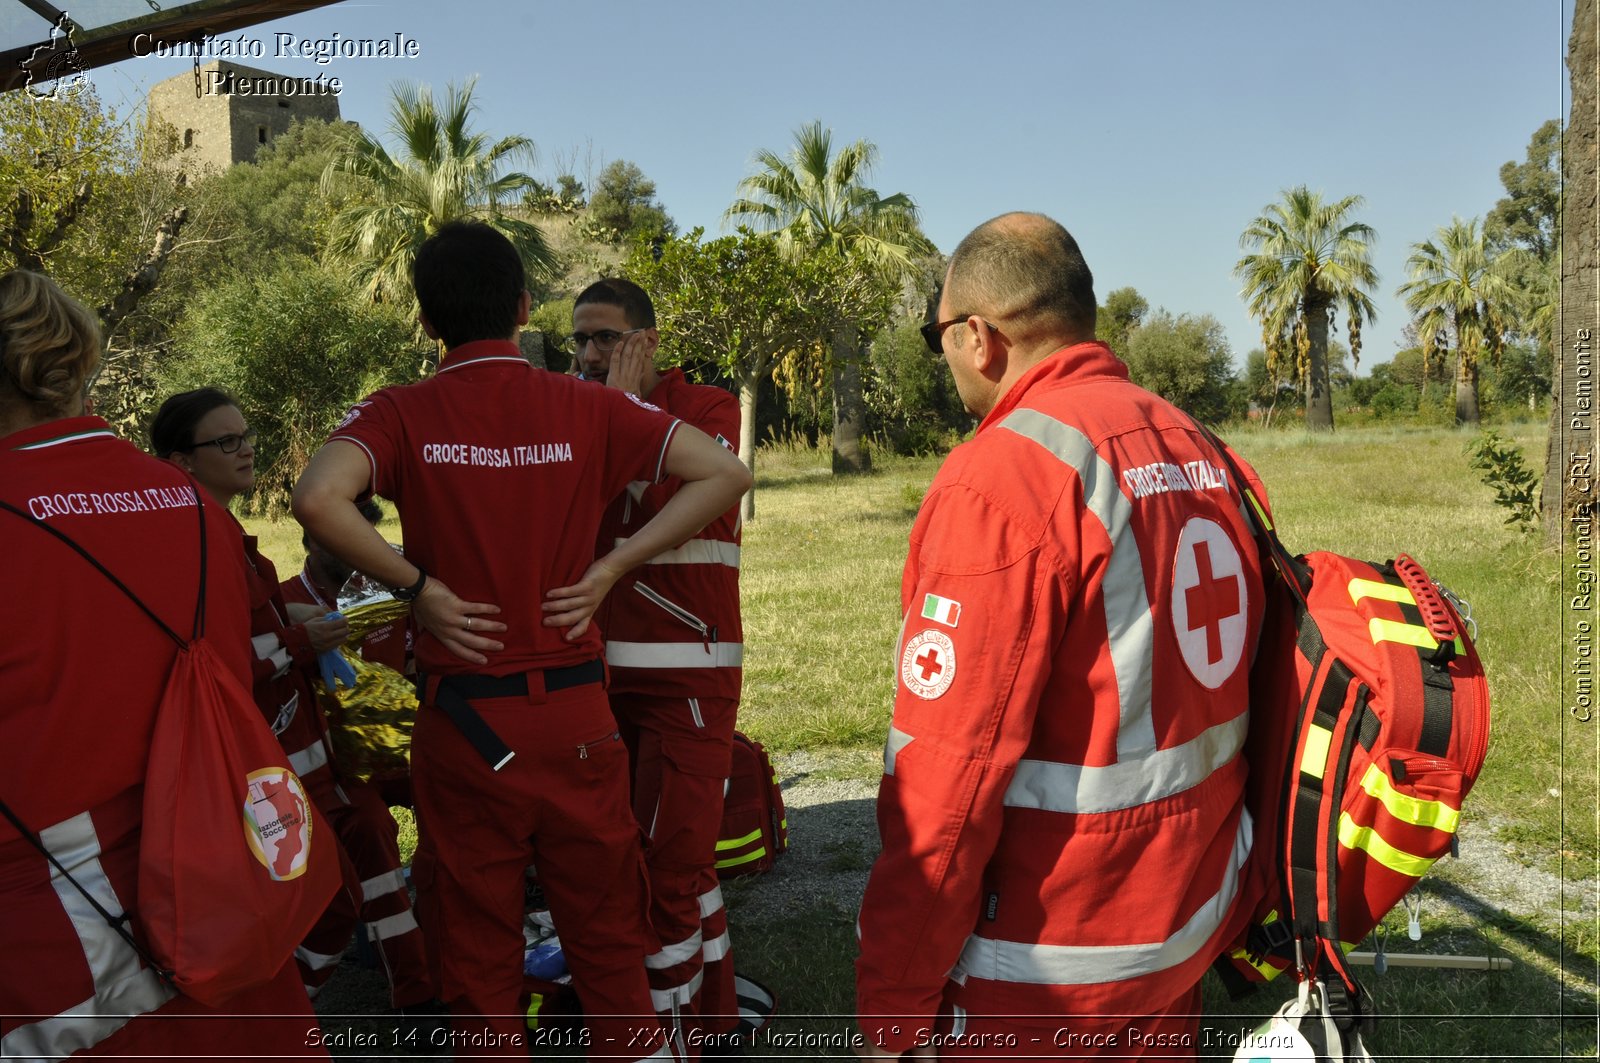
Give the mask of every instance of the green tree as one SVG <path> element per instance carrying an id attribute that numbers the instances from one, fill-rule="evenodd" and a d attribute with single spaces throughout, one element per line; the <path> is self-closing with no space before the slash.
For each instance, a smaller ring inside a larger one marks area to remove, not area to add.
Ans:
<path id="1" fill-rule="evenodd" d="M 827 323 L 826 295 L 851 279 L 838 259 L 786 254 L 772 238 L 741 227 L 735 235 L 702 243 L 702 229 L 662 242 L 658 257 L 652 249 L 637 245 L 622 271 L 652 295 L 665 354 L 679 363 L 714 366 L 731 380 L 739 396 L 741 412 L 739 457 L 754 472 L 758 387 L 780 357 L 813 343 Z M 741 505 L 746 521 L 756 514 L 753 488 Z"/>
<path id="2" fill-rule="evenodd" d="M 161 384 L 166 394 L 207 385 L 221 387 L 235 394 L 248 421 L 259 433 L 256 488 L 251 504 L 258 512 L 281 513 L 291 490 L 310 457 L 326 439 L 350 405 L 378 388 L 412 379 L 423 352 L 413 344 L 412 316 L 391 303 L 374 304 L 342 274 L 302 257 L 285 257 L 267 270 L 236 276 L 200 296 L 176 332 L 176 356 L 162 369 Z"/>
<path id="3" fill-rule="evenodd" d="M 1579 327 L 1587 325 L 1592 345 L 1593 309 L 1600 298 L 1600 240 L 1593 192 L 1600 177 L 1600 110 L 1595 73 L 1600 66 L 1597 50 L 1597 0 L 1575 0 L 1567 57 L 1571 102 L 1562 161 L 1563 187 L 1570 198 L 1562 227 L 1559 273 L 1559 302 L 1562 309 L 1571 308 L 1565 333 L 1553 345 L 1557 359 L 1555 373 L 1557 401 L 1552 406 L 1543 473 L 1540 506 L 1543 527 L 1548 541 L 1557 542 L 1577 514 L 1592 513 L 1596 498 L 1593 477 L 1584 483 L 1570 474 L 1577 449 L 1592 465 L 1597 456 L 1592 430 L 1568 436 L 1580 397 L 1592 398 L 1592 349 L 1575 350 Z M 1580 420 L 1592 426 L 1591 416 Z"/>
<path id="4" fill-rule="evenodd" d="M 595 190 L 589 201 L 590 222 L 593 227 L 605 233 L 612 243 L 648 242 L 676 234 L 677 226 L 656 198 L 656 185 L 633 163 L 619 159 L 607 165 L 596 179 Z"/>
<path id="5" fill-rule="evenodd" d="M 1140 325 L 1150 308 L 1148 302 L 1132 287 L 1123 287 L 1110 292 L 1103 300 L 1096 318 L 1096 336 L 1120 355 L 1123 351 L 1129 334 Z"/>
<path id="6" fill-rule="evenodd" d="M 884 196 L 865 183 L 877 159 L 877 148 L 862 139 L 833 152 L 832 133 L 818 121 L 798 129 L 788 158 L 766 149 L 756 153 L 756 163 L 762 169 L 739 182 L 740 197 L 725 210 L 724 219 L 752 221 L 759 229 L 777 232 L 781 247 L 796 258 L 819 253 L 834 256 L 854 278 L 850 287 L 858 291 L 873 283 L 884 289 L 881 298 L 860 300 L 856 306 L 881 306 L 885 316 L 902 277 L 916 273 L 915 257 L 932 253 L 933 247 L 920 230 L 914 201 L 902 192 Z M 865 417 L 861 373 L 864 342 L 884 324 L 885 317 L 865 318 L 836 314 L 828 326 L 834 403 L 833 470 L 837 473 L 870 469 L 870 457 L 862 445 Z"/>
<path id="7" fill-rule="evenodd" d="M 286 255 L 317 259 L 329 242 L 332 219 L 344 202 L 321 193 L 322 176 L 352 134 L 347 126 L 316 119 L 296 120 L 283 135 L 277 136 L 259 150 L 253 162 L 237 164 L 206 181 L 216 197 L 224 239 L 219 246 L 216 265 L 247 270 L 269 268 Z"/>
<path id="8" fill-rule="evenodd" d="M 1489 212 L 1484 225 L 1485 235 L 1497 250 L 1512 247 L 1524 248 L 1542 263 L 1550 260 L 1557 254 L 1560 232 L 1561 125 L 1557 119 L 1551 119 L 1542 124 L 1532 136 L 1523 163 L 1508 161 L 1500 167 L 1499 176 L 1506 193 Z"/>
<path id="9" fill-rule="evenodd" d="M 883 432 L 894 452 L 913 456 L 947 451 L 953 436 L 969 429 L 975 421 L 964 409 L 949 372 L 937 356 L 930 356 L 917 321 L 905 321 L 882 329 L 872 342 L 866 391 L 868 408 L 877 429 Z"/>
<path id="10" fill-rule="evenodd" d="M 1176 317 L 1160 309 L 1128 334 L 1124 356 L 1132 381 L 1157 394 L 1202 421 L 1215 424 L 1244 411 L 1236 408 L 1231 354 L 1222 324 L 1210 315 Z"/>
<path id="11" fill-rule="evenodd" d="M 1329 204 L 1304 185 L 1285 190 L 1282 202 L 1269 204 L 1241 235 L 1240 247 L 1250 251 L 1234 267 L 1245 287 L 1241 293 L 1252 316 L 1261 323 L 1264 349 L 1273 368 L 1293 354 L 1294 377 L 1304 384 L 1307 426 L 1314 430 L 1331 430 L 1333 423 L 1327 360 L 1328 335 L 1338 308 L 1344 309 L 1352 358 L 1359 358 L 1361 324 L 1376 317 L 1369 293 L 1379 278 L 1371 262 L 1371 245 L 1376 236 L 1370 226 L 1348 219 L 1364 200 L 1352 195 Z"/>
<path id="12" fill-rule="evenodd" d="M 503 233 L 520 252 L 532 287 L 550 274 L 556 264 L 536 224 L 511 216 L 506 210 L 537 184 L 530 175 L 506 166 L 533 160 L 533 143 L 524 136 L 507 136 L 496 141 L 470 128 L 475 78 L 460 88 L 450 85 L 441 104 L 427 86 L 399 84 L 392 91 L 390 132 L 400 144 L 401 156 L 393 158 L 378 139 L 365 131 L 355 131 L 329 164 L 323 176 L 323 189 L 331 194 L 348 193 L 352 201 L 332 218 L 329 249 L 335 261 L 347 262 L 372 299 L 408 304 L 412 295 L 410 272 L 418 247 L 445 222 L 466 219 L 482 220 Z"/>
<path id="13" fill-rule="evenodd" d="M 1413 316 L 1429 360 L 1445 360 L 1453 350 L 1456 362 L 1455 423 L 1476 425 L 1479 420 L 1478 390 L 1481 358 L 1485 355 L 1498 364 L 1514 294 L 1505 265 L 1507 257 L 1493 258 L 1476 219 L 1464 222 L 1456 217 L 1449 226 L 1440 228 L 1433 239 L 1415 244 L 1406 265 L 1411 278 L 1397 289 Z"/>

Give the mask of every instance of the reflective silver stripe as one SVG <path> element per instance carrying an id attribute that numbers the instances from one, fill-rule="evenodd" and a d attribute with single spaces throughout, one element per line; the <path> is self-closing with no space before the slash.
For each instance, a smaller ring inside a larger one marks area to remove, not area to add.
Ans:
<path id="1" fill-rule="evenodd" d="M 688 1006 L 703 984 L 703 968 L 700 968 L 687 983 L 667 989 L 650 989 L 653 1009 L 658 1012 L 670 1010 L 674 1006 Z"/>
<path id="2" fill-rule="evenodd" d="M 672 967 L 686 962 L 700 954 L 702 947 L 702 937 L 700 931 L 696 930 L 686 939 L 663 947 L 658 951 L 646 957 L 645 964 L 647 969 L 658 970 Z"/>
<path id="3" fill-rule="evenodd" d="M 698 897 L 699 912 L 702 919 L 706 918 L 717 911 L 722 910 L 724 906 L 724 901 L 719 885 Z"/>
<path id="4" fill-rule="evenodd" d="M 404 876 L 400 869 L 395 869 L 362 881 L 361 888 L 364 901 L 370 901 L 378 897 L 403 890 L 405 886 Z"/>
<path id="5" fill-rule="evenodd" d="M 1110 655 L 1117 682 L 1119 701 L 1118 759 L 1141 756 L 1156 750 L 1151 698 L 1153 620 L 1146 592 L 1141 554 L 1131 526 L 1132 504 L 1122 492 L 1115 473 L 1082 432 L 1040 412 L 1023 408 L 1011 412 L 999 425 L 1039 444 L 1073 469 L 1080 479 L 1086 506 L 1104 528 L 1112 547 L 1102 587 Z"/>
<path id="6" fill-rule="evenodd" d="M 411 909 L 407 909 L 395 915 L 366 924 L 369 937 L 378 941 L 391 939 L 419 929 Z"/>
<path id="7" fill-rule="evenodd" d="M 606 645 L 606 661 L 614 667 L 657 668 L 705 668 L 742 666 L 744 648 L 741 643 L 712 643 L 708 649 L 705 643 L 652 643 L 608 641 Z"/>
<path id="8" fill-rule="evenodd" d="M 13 1029 L 0 1038 L 0 1056 L 28 1058 L 59 1057 L 86 1049 L 110 1037 L 134 1018 L 154 1011 L 177 995 L 149 969 L 141 967 L 136 951 L 106 923 L 76 887 L 51 866 L 50 882 L 77 934 L 94 986 L 94 995 L 56 1015 Z M 40 831 L 41 841 L 88 893 L 109 912 L 120 915 L 124 908 L 100 861 L 101 847 L 90 813 L 85 812 Z"/>
<path id="9" fill-rule="evenodd" d="M 319 740 L 301 751 L 290 754 L 289 759 L 292 770 L 303 779 L 314 771 L 328 764 L 328 754 L 325 744 Z"/>
<path id="10" fill-rule="evenodd" d="M 650 559 L 646 564 L 665 565 L 718 564 L 735 569 L 740 568 L 740 546 L 734 543 L 720 540 L 692 539 L 678 547 L 666 550 Z M 615 546 L 621 548 L 629 539 L 622 537 L 615 540 Z"/>
<path id="11" fill-rule="evenodd" d="M 251 641 L 256 658 L 273 664 L 275 669 L 274 678 L 282 676 L 292 663 L 292 659 L 281 639 L 275 632 L 251 637 Z"/>
<path id="12" fill-rule="evenodd" d="M 1007 941 L 970 935 L 957 966 L 968 975 L 995 981 L 1050 985 L 1084 985 L 1122 981 L 1171 968 L 1192 958 L 1224 923 L 1239 887 L 1239 872 L 1251 850 L 1251 817 L 1243 810 L 1223 880 L 1217 893 L 1202 904 L 1186 923 L 1164 941 L 1100 946 L 1066 946 Z"/>
<path id="13" fill-rule="evenodd" d="M 321 954 L 301 946 L 295 949 L 294 956 L 297 961 L 306 968 L 313 971 L 321 970 L 338 963 L 342 960 L 343 953 L 333 954 Z"/>
<path id="14" fill-rule="evenodd" d="M 716 962 L 725 958 L 731 952 L 731 941 L 728 933 L 724 931 L 723 933 L 712 939 L 705 942 L 702 949 L 702 960 L 706 963 Z"/>
<path id="15" fill-rule="evenodd" d="M 952 1004 L 952 1027 L 950 1033 L 951 1037 L 958 1039 L 964 1036 L 967 1023 L 967 1012 L 961 1006 Z"/>
<path id="16" fill-rule="evenodd" d="M 1242 747 L 1248 726 L 1248 713 L 1242 713 L 1234 719 L 1211 727 L 1187 743 L 1110 765 L 1093 767 L 1030 759 L 1021 760 L 1003 801 L 1006 806 L 1066 813 L 1101 813 L 1137 806 L 1181 793 L 1205 781 L 1212 773 L 1229 763 Z"/>
<path id="17" fill-rule="evenodd" d="M 895 774 L 895 763 L 898 752 L 913 740 L 912 736 L 900 730 L 891 724 L 887 737 L 884 755 L 884 774 L 891 776 Z"/>

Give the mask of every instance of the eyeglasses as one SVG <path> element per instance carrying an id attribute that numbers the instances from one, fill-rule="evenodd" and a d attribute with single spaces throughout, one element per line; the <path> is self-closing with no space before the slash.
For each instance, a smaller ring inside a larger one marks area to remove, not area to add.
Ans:
<path id="1" fill-rule="evenodd" d="M 180 450 L 193 451 L 204 446 L 215 446 L 222 454 L 232 454 L 238 452 L 243 444 L 248 444 L 253 448 L 257 438 L 257 432 L 253 429 L 248 429 L 242 434 L 229 434 L 209 440 L 197 442 Z"/>
<path id="2" fill-rule="evenodd" d="M 645 331 L 644 327 L 619 332 L 614 330 L 602 330 L 592 334 L 577 332 L 571 335 L 575 353 L 581 354 L 586 345 L 592 342 L 597 350 L 603 353 L 609 353 L 614 350 L 626 336 Z"/>
<path id="3" fill-rule="evenodd" d="M 930 352 L 937 354 L 943 354 L 943 334 L 950 326 L 964 322 L 969 318 L 976 315 L 967 314 L 945 321 L 934 321 L 923 324 L 919 330 Z M 983 321 L 990 331 L 999 332 L 998 327 L 987 321 Z"/>

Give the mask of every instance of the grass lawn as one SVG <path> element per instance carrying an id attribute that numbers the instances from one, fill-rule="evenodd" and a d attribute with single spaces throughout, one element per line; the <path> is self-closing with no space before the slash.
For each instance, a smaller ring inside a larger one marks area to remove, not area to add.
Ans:
<path id="1" fill-rule="evenodd" d="M 1293 551 L 1321 548 L 1380 561 L 1406 551 L 1470 604 L 1493 698 L 1490 757 L 1465 810 L 1462 859 L 1442 861 L 1424 884 L 1420 944 L 1407 940 L 1404 910 L 1386 920 L 1389 951 L 1494 955 L 1514 961 L 1502 972 L 1399 969 L 1365 978 L 1386 1016 L 1367 1044 L 1377 1055 L 1423 1059 L 1594 1056 L 1596 996 L 1596 735 L 1600 723 L 1577 724 L 1561 704 L 1557 670 L 1564 667 L 1558 556 L 1509 526 L 1466 456 L 1472 433 L 1438 429 L 1347 429 L 1326 437 L 1238 429 L 1230 440 L 1266 481 L 1283 541 Z M 894 686 L 893 653 L 900 622 L 899 579 L 909 527 L 939 460 L 882 458 L 868 477 L 834 480 L 825 453 L 779 448 L 757 456 L 757 517 L 745 529 L 742 576 L 747 652 L 741 727 L 775 750 L 830 754 L 840 776 L 872 776 L 890 717 Z M 848 915 L 796 908 L 786 920 L 742 920 L 737 895 L 729 902 L 735 940 L 753 972 L 778 990 L 787 1029 L 841 1028 L 852 1005 L 853 930 Z M 1234 1005 L 1207 983 L 1208 1025 L 1218 1032 L 1207 1055 L 1230 1057 L 1226 1036 L 1259 1021 L 1283 995 L 1268 992 Z M 299 559 L 298 528 L 255 523 L 265 550 L 290 575 Z M 1544 455 L 1542 425 L 1502 428 L 1535 467 Z M 840 1054 L 767 1048 L 779 1055 Z"/>

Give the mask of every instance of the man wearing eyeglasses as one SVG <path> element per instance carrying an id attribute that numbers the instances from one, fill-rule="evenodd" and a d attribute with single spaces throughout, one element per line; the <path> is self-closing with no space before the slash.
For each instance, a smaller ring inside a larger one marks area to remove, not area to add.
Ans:
<path id="1" fill-rule="evenodd" d="M 714 863 L 742 673 L 742 636 L 739 597 L 740 522 L 735 506 L 681 545 L 656 556 L 618 581 L 595 617 L 606 637 L 611 705 L 634 757 L 634 812 L 647 835 L 653 924 L 663 945 L 647 962 L 655 1006 L 684 1028 L 689 1049 L 717 1047 L 738 1022 L 725 911 Z M 731 451 L 740 422 L 737 401 L 724 389 L 688 383 L 681 367 L 658 371 L 653 363 L 659 340 L 653 306 L 646 292 L 626 279 L 601 279 L 578 295 L 573 312 L 574 354 L 584 377 L 629 393 L 700 429 Z M 670 479 L 654 485 L 636 481 L 608 507 L 597 552 L 604 554 L 636 532 L 675 494 L 681 482 Z"/>
<path id="2" fill-rule="evenodd" d="M 906 619 L 897 656 L 897 692 L 877 810 L 882 846 L 860 909 L 857 997 L 863 1056 L 963 1058 L 1193 1056 L 1198 1046 L 1199 980 L 1237 928 L 1242 865 L 1251 848 L 1251 821 L 1243 806 L 1249 665 L 1264 615 L 1261 567 L 1237 488 L 1213 471 L 1225 465 L 1209 437 L 1183 412 L 1130 382 L 1125 365 L 1095 336 L 1093 277 L 1070 233 L 1043 215 L 1009 213 L 978 227 L 952 254 L 937 314 L 923 332 L 931 349 L 944 355 L 966 407 L 982 419 L 973 439 L 954 450 L 931 484 L 913 527 L 902 587 Z"/>

